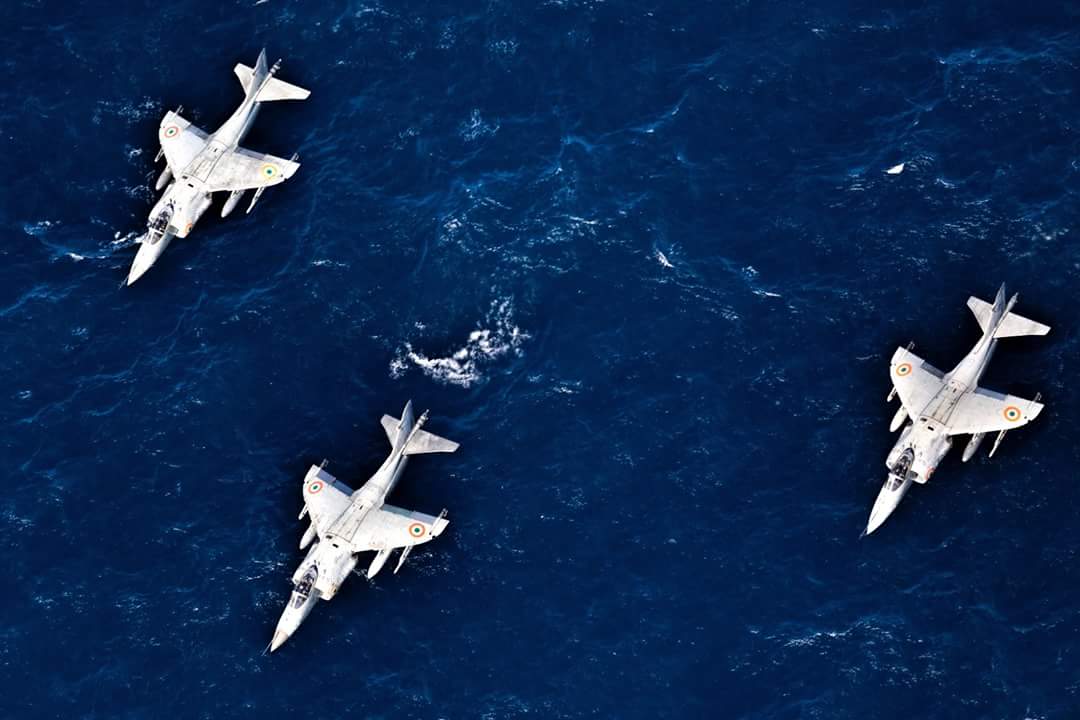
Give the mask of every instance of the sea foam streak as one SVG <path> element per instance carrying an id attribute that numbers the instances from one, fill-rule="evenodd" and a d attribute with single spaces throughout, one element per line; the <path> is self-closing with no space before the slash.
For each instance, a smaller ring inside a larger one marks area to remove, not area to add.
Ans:
<path id="1" fill-rule="evenodd" d="M 507 355 L 520 355 L 522 344 L 530 337 L 513 322 L 513 309 L 512 298 L 493 301 L 488 312 L 478 328 L 470 332 L 464 345 L 459 349 L 444 357 L 429 357 L 424 352 L 414 349 L 411 343 L 406 343 L 391 363 L 390 372 L 392 377 L 400 377 L 412 365 L 418 367 L 427 375 L 441 382 L 467 388 L 485 379 L 483 369 L 492 362 Z"/>

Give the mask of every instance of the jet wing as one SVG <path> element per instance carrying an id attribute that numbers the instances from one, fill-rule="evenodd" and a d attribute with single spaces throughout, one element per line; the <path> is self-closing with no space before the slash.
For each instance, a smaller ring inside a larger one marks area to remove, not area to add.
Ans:
<path id="1" fill-rule="evenodd" d="M 267 154 L 256 153 L 239 147 L 237 150 L 223 155 L 217 160 L 205 178 L 201 178 L 207 186 L 209 192 L 255 189 L 278 184 L 291 177 L 299 167 L 299 163 Z"/>
<path id="2" fill-rule="evenodd" d="M 972 392 L 965 394 L 957 403 L 946 424 L 948 434 L 953 435 L 993 432 L 1017 428 L 1034 420 L 1042 412 L 1043 404 L 1015 396 L 997 393 L 980 387 Z"/>
<path id="3" fill-rule="evenodd" d="M 904 348 L 898 347 L 890 362 L 890 372 L 893 384 L 902 403 L 910 416 L 915 417 L 922 413 L 927 404 L 941 389 L 943 373 L 918 356 Z"/>
<path id="4" fill-rule="evenodd" d="M 159 127 L 159 141 L 169 166 L 175 176 L 179 176 L 206 145 L 208 135 L 203 131 L 173 111 L 169 111 L 164 116 Z"/>
<path id="5" fill-rule="evenodd" d="M 312 522 L 320 538 L 324 536 L 333 524 L 350 505 L 352 489 L 315 465 L 309 472 L 302 489 L 303 499 Z"/>
<path id="6" fill-rule="evenodd" d="M 380 509 L 374 510 L 366 515 L 363 522 L 350 540 L 354 552 L 400 548 L 425 543 L 441 534 L 449 521 L 445 519 L 384 504 Z"/>

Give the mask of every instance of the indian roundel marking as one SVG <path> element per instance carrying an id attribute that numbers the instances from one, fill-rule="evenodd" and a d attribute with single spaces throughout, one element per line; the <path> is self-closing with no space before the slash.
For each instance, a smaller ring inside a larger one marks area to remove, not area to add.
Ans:
<path id="1" fill-rule="evenodd" d="M 309 484 L 307 491 L 310 494 L 316 494 L 320 492 L 323 488 L 323 482 L 316 480 Z"/>
<path id="2" fill-rule="evenodd" d="M 171 125 L 166 127 L 163 131 L 164 137 L 170 139 L 176 136 L 179 132 L 179 128 L 175 125 Z"/>
<path id="3" fill-rule="evenodd" d="M 276 166 L 272 164 L 266 164 L 261 168 L 261 172 L 264 177 L 268 179 L 272 178 L 276 176 L 278 172 L 278 170 Z"/>
<path id="4" fill-rule="evenodd" d="M 425 530 L 425 526 L 419 523 L 415 523 L 409 526 L 409 533 L 414 537 L 420 537 L 424 534 Z"/>
<path id="5" fill-rule="evenodd" d="M 896 367 L 895 372 L 897 376 L 903 377 L 908 375 L 912 372 L 912 367 L 910 363 L 902 363 Z"/>
<path id="6" fill-rule="evenodd" d="M 1017 422 L 1021 417 L 1022 413 L 1018 407 L 1010 405 L 1004 409 L 1003 414 L 1006 420 L 1010 422 Z"/>

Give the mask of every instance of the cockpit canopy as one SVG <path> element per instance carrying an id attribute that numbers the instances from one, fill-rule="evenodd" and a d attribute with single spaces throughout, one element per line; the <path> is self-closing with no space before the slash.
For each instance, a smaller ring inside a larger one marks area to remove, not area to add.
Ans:
<path id="1" fill-rule="evenodd" d="M 892 491 L 898 489 L 903 483 L 915 459 L 915 453 L 913 447 L 908 447 L 902 453 L 890 470 L 889 483 L 889 487 Z"/>
<path id="2" fill-rule="evenodd" d="M 300 608 L 308 598 L 312 588 L 318 578 L 318 565 L 312 564 L 304 574 L 299 583 L 295 584 L 293 606 L 296 608 Z"/>
<path id="3" fill-rule="evenodd" d="M 164 235 L 173 216 L 175 211 L 175 207 L 173 202 L 169 201 L 159 213 L 151 218 L 148 226 L 151 243 L 155 243 Z"/>

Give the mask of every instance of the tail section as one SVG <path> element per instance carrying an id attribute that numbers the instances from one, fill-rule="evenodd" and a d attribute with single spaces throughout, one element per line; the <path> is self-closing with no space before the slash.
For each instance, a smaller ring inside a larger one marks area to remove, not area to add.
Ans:
<path id="1" fill-rule="evenodd" d="M 264 102 L 284 100 L 305 100 L 310 94 L 310 90 L 273 78 L 269 78 L 260 90 L 256 99 L 259 102 Z"/>
<path id="2" fill-rule="evenodd" d="M 413 455 L 433 453 L 453 453 L 458 449 L 459 444 L 444 438 L 422 430 L 417 430 L 405 448 L 404 455 Z"/>
<path id="3" fill-rule="evenodd" d="M 1017 295 L 1006 302 L 1005 288 L 1003 284 L 998 292 L 993 305 L 973 296 L 968 299 L 968 305 L 975 316 L 984 334 L 991 334 L 995 338 L 1001 338 L 1034 335 L 1046 335 L 1051 328 L 1010 311 L 1018 299 Z"/>
<path id="4" fill-rule="evenodd" d="M 1010 311 L 1002 320 L 994 333 L 994 338 L 999 338 L 1023 336 L 1044 336 L 1051 330 L 1049 326 L 1033 321 Z"/>
<path id="5" fill-rule="evenodd" d="M 244 88 L 245 95 L 257 90 L 256 101 L 265 102 L 281 100 L 303 100 L 310 96 L 310 90 L 277 79 L 273 76 L 279 68 L 280 63 L 275 63 L 274 67 L 268 67 L 264 48 L 260 53 L 255 68 L 240 64 L 234 66 L 234 71 Z"/>
<path id="6" fill-rule="evenodd" d="M 407 443 L 403 452 L 404 456 L 431 453 L 451 453 L 457 451 L 459 444 L 420 429 L 428 417 L 425 412 L 420 419 L 415 421 L 411 401 L 405 406 L 400 420 L 388 415 L 382 416 L 381 423 L 393 447 L 397 448 L 401 442 Z"/>

